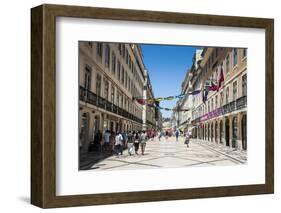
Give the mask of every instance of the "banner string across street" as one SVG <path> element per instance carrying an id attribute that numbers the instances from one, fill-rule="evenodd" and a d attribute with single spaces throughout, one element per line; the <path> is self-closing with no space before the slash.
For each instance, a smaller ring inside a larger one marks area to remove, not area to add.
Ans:
<path id="1" fill-rule="evenodd" d="M 176 99 L 181 99 L 189 95 L 197 95 L 201 93 L 202 91 L 202 99 L 204 104 L 207 99 L 209 91 L 217 91 L 221 88 L 222 84 L 224 81 L 223 69 L 221 68 L 220 78 L 218 82 L 218 84 L 216 84 L 213 82 L 211 82 L 211 86 L 207 86 L 203 89 L 201 89 L 195 90 L 186 94 L 182 94 L 174 96 L 161 97 L 157 98 L 151 98 L 145 99 L 137 97 L 133 97 L 133 100 L 136 100 L 139 104 L 157 108 L 161 110 L 172 111 L 188 111 L 191 109 L 181 109 L 177 107 L 170 109 L 172 108 L 168 108 L 160 107 L 159 104 L 160 101 L 166 101 L 164 100 L 170 101 Z"/>

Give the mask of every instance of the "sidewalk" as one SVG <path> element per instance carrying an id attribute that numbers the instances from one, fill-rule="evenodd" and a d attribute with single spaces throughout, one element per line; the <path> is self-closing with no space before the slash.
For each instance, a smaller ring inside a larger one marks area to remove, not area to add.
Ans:
<path id="1" fill-rule="evenodd" d="M 89 169 L 95 164 L 113 155 L 113 153 L 109 152 L 91 151 L 93 152 L 88 152 L 80 153 L 79 156 L 79 170 L 87 170 Z"/>
<path id="2" fill-rule="evenodd" d="M 196 139 L 192 139 L 190 140 L 194 143 L 196 143 L 206 148 L 217 152 L 226 156 L 234 159 L 244 164 L 247 163 L 247 151 L 242 150 L 238 150 L 234 148 L 226 146 L 225 145 L 214 142 L 207 141 L 203 140 Z"/>

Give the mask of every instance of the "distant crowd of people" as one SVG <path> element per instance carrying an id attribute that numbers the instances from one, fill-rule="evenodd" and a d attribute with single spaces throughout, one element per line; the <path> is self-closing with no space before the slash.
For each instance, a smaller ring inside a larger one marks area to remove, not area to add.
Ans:
<path id="1" fill-rule="evenodd" d="M 98 151 L 102 153 L 105 152 L 117 155 L 118 156 L 123 155 L 123 150 L 127 149 L 130 156 L 133 154 L 139 155 L 139 149 L 141 149 L 141 154 L 144 155 L 146 146 L 146 142 L 149 140 L 153 141 L 156 136 L 160 142 L 163 136 L 167 141 L 170 136 L 175 136 L 177 142 L 180 135 L 185 138 L 185 143 L 189 148 L 189 139 L 191 138 L 191 134 L 189 132 L 183 133 L 178 130 L 174 131 L 158 131 L 151 129 L 152 130 L 143 131 L 113 132 L 115 131 L 106 130 L 103 135 L 99 129 L 94 136 L 94 140 L 89 144 L 88 150 L 89 152 L 94 151 Z"/>

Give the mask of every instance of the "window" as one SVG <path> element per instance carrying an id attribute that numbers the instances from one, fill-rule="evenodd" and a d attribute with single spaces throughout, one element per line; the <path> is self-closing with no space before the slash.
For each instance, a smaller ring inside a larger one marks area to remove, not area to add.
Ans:
<path id="1" fill-rule="evenodd" d="M 127 89 L 128 76 L 126 71 L 125 74 L 125 86 Z"/>
<path id="2" fill-rule="evenodd" d="M 101 77 L 98 73 L 97 75 L 96 82 L 97 80 L 96 85 L 96 93 L 99 97 L 101 93 Z"/>
<path id="3" fill-rule="evenodd" d="M 223 97 L 223 91 L 221 91 L 220 96 L 220 106 L 224 105 L 223 104 L 223 99 L 224 95 Z"/>
<path id="4" fill-rule="evenodd" d="M 91 68 L 87 65 L 86 64 L 84 75 L 84 88 L 87 90 L 91 90 Z"/>
<path id="5" fill-rule="evenodd" d="M 131 70 L 131 58 L 129 54 L 129 60 L 128 58 L 129 62 L 129 67 Z"/>
<path id="6" fill-rule="evenodd" d="M 227 87 L 226 90 L 226 101 L 225 99 L 226 104 L 228 104 L 229 98 L 229 87 Z"/>
<path id="7" fill-rule="evenodd" d="M 117 66 L 117 75 L 119 82 L 120 80 L 120 61 L 118 59 Z"/>
<path id="8" fill-rule="evenodd" d="M 125 44 L 123 44 L 122 47 L 122 55 L 124 59 L 125 56 Z"/>
<path id="9" fill-rule="evenodd" d="M 247 57 L 247 48 L 243 48 L 243 53 L 242 51 L 243 55 L 242 53 L 243 58 Z"/>
<path id="10" fill-rule="evenodd" d="M 110 59 L 110 49 L 109 45 L 106 45 L 105 50 L 105 66 L 108 67 L 109 67 Z"/>
<path id="11" fill-rule="evenodd" d="M 113 85 L 111 88 L 111 101 L 114 105 L 115 92 L 115 89 Z"/>
<path id="12" fill-rule="evenodd" d="M 218 54 L 218 48 L 215 48 L 215 58 L 217 58 Z"/>
<path id="13" fill-rule="evenodd" d="M 108 100 L 109 90 L 109 82 L 106 80 L 104 80 L 104 98 Z"/>
<path id="14" fill-rule="evenodd" d="M 103 44 L 101 43 L 97 43 L 97 53 L 100 58 L 102 58 L 102 56 Z"/>
<path id="15" fill-rule="evenodd" d="M 91 49 L 93 47 L 92 42 L 88 42 L 88 45 Z"/>
<path id="16" fill-rule="evenodd" d="M 117 106 L 120 106 L 120 102 L 119 104 L 120 98 L 120 94 L 121 93 L 117 92 Z"/>
<path id="17" fill-rule="evenodd" d="M 211 102 L 211 110 L 214 110 L 214 102 L 213 104 L 214 101 L 212 97 Z"/>
<path id="18" fill-rule="evenodd" d="M 242 96 L 246 96 L 247 94 L 247 74 L 246 74 L 242 76 Z"/>
<path id="19" fill-rule="evenodd" d="M 215 99 L 215 108 L 219 107 L 217 106 L 218 100 L 218 96 L 216 94 Z"/>
<path id="20" fill-rule="evenodd" d="M 227 55 L 226 60 L 226 74 L 228 74 L 230 69 L 229 56 L 230 55 Z"/>
<path id="21" fill-rule="evenodd" d="M 122 44 L 119 43 L 118 46 L 119 54 L 122 55 Z"/>
<path id="22" fill-rule="evenodd" d="M 128 64 L 129 60 L 129 54 L 127 48 L 126 51 L 126 58 L 125 56 L 126 60 L 126 64 Z"/>
<path id="23" fill-rule="evenodd" d="M 233 53 L 233 66 L 235 67 L 237 64 L 237 48 L 234 48 Z"/>
<path id="24" fill-rule="evenodd" d="M 125 78 L 124 73 L 124 67 L 122 65 L 122 79 L 121 77 L 122 81 L 123 86 L 124 84 L 124 76 Z"/>
<path id="25" fill-rule="evenodd" d="M 116 57 L 113 51 L 112 54 L 112 60 L 111 69 L 113 74 L 115 75 L 116 65 Z"/>
<path id="26" fill-rule="evenodd" d="M 237 96 L 237 81 L 233 82 L 233 100 L 236 100 Z"/>

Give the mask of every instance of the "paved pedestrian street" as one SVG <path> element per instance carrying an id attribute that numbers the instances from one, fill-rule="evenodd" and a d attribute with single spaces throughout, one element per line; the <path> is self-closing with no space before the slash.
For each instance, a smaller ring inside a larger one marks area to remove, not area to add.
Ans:
<path id="1" fill-rule="evenodd" d="M 88 162 L 88 169 L 99 170 L 122 170 L 163 168 L 181 167 L 200 166 L 217 166 L 234 165 L 245 164 L 247 160 L 246 152 L 237 150 L 227 147 L 227 148 L 213 142 L 191 140 L 188 149 L 184 143 L 184 138 L 180 137 L 178 143 L 174 137 L 171 137 L 167 140 L 163 137 L 160 142 L 155 137 L 154 141 L 148 141 L 146 147 L 145 154 L 143 154 L 129 156 L 127 149 L 124 151 L 122 156 L 110 156 L 92 165 Z"/>

